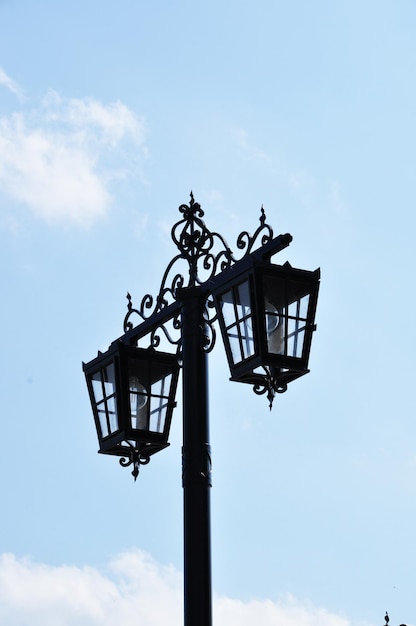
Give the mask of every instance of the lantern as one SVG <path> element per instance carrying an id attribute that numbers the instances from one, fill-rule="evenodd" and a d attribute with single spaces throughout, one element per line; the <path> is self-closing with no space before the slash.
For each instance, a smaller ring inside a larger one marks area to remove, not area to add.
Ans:
<path id="1" fill-rule="evenodd" d="M 213 296 L 225 347 L 232 380 L 252 384 L 257 393 L 268 392 L 271 407 L 275 393 L 285 392 L 288 383 L 308 372 L 308 363 L 313 331 L 319 285 L 320 270 L 308 271 L 292 268 L 290 264 L 276 265 L 267 260 L 260 259 L 253 255 L 244 263 L 233 266 L 223 277 L 221 284 L 213 285 Z"/>
<path id="2" fill-rule="evenodd" d="M 144 349 L 128 345 L 119 340 L 112 344 L 107 352 L 98 354 L 96 358 L 83 366 L 87 382 L 98 437 L 100 453 L 121 456 L 120 464 L 126 466 L 134 463 L 133 476 L 137 477 L 140 464 L 148 463 L 151 455 L 167 447 L 172 413 L 175 406 L 175 397 L 179 371 L 177 357 L 173 354 L 158 352 L 154 348 Z"/>

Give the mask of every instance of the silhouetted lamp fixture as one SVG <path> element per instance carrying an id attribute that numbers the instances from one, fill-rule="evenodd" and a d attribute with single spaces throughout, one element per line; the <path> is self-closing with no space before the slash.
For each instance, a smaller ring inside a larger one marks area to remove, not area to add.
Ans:
<path id="1" fill-rule="evenodd" d="M 107 352 L 98 354 L 96 358 L 87 364 L 83 364 L 98 437 L 100 453 L 121 456 L 120 465 L 127 466 L 133 464 L 133 474 L 136 480 L 140 465 L 148 463 L 151 455 L 167 447 L 172 414 L 175 403 L 175 397 L 179 371 L 178 359 L 175 355 L 159 352 L 152 348 L 144 349 L 128 345 L 119 340 L 112 344 Z"/>
<path id="2" fill-rule="evenodd" d="M 225 272 L 221 277 L 221 286 L 216 289 L 213 280 L 213 295 L 231 374 L 231 380 L 252 384 L 256 393 L 267 393 L 271 409 L 274 395 L 286 391 L 288 383 L 307 373 L 312 336 L 315 329 L 315 317 L 320 275 L 319 269 L 312 272 L 293 268 L 288 262 L 283 265 L 272 264 L 267 254 L 260 248 L 260 253 L 251 255 L 244 264 L 240 264 L 240 272 L 235 271 L 235 266 L 228 271 L 229 281 Z"/>
<path id="3" fill-rule="evenodd" d="M 315 318 L 320 272 L 295 269 L 288 264 L 276 265 L 271 262 L 272 257 L 290 245 L 292 238 L 288 233 L 275 237 L 262 207 L 259 225 L 253 235 L 243 230 L 236 240 L 237 254 L 232 251 L 221 234 L 208 229 L 203 220 L 204 212 L 191 194 L 190 203 L 178 207 L 182 217 L 172 228 L 171 235 L 178 251 L 166 267 L 157 296 L 146 294 L 135 309 L 129 293 L 123 336 L 113 342 L 108 350 L 83 366 L 86 378 L 98 436 L 100 453 L 119 456 L 121 465 L 133 465 L 133 474 L 136 479 L 141 465 L 148 463 L 152 455 L 168 446 L 168 438 L 180 366 L 182 370 L 183 431 L 184 555 L 184 608 L 185 626 L 212 626 L 210 535 L 211 454 L 209 440 L 208 355 L 215 346 L 218 320 L 233 380 L 251 384 L 256 394 L 267 394 L 270 408 L 276 393 L 284 393 L 289 383 L 308 372 L 308 363 Z M 161 340 L 170 344 L 171 352 L 160 352 Z"/>

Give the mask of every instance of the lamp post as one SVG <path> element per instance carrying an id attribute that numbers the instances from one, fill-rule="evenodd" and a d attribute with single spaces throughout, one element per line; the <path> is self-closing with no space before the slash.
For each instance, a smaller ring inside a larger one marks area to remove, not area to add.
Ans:
<path id="1" fill-rule="evenodd" d="M 259 226 L 253 235 L 242 231 L 237 240 L 239 259 L 231 250 L 221 235 L 208 229 L 203 220 L 204 213 L 191 192 L 190 204 L 178 207 L 183 218 L 173 226 L 171 236 L 179 252 L 168 264 L 157 296 L 145 295 L 138 308 L 134 308 L 129 294 L 123 335 L 112 343 L 108 350 L 83 366 L 86 378 L 98 436 L 100 453 L 120 456 L 121 466 L 132 466 L 132 475 L 137 478 L 140 466 L 148 463 L 152 455 L 168 446 L 168 438 L 180 367 L 182 371 L 183 395 L 183 447 L 182 451 L 184 507 L 184 608 L 185 626 L 212 626 L 211 591 L 210 519 L 211 456 L 209 441 L 207 358 L 215 343 L 217 321 L 223 338 L 232 380 L 252 385 L 256 394 L 266 394 L 271 408 L 276 393 L 286 392 L 288 383 L 307 373 L 321 271 L 311 272 L 273 264 L 271 258 L 290 244 L 292 237 L 287 234 L 274 237 L 262 207 Z M 162 337 L 172 347 L 169 352 L 159 352 Z M 177 271 L 181 264 L 187 272 Z M 138 317 L 136 326 L 131 320 Z"/>

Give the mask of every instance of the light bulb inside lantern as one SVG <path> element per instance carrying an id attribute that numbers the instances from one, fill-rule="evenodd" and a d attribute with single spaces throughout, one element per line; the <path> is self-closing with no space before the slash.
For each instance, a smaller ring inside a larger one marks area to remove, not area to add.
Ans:
<path id="1" fill-rule="evenodd" d="M 280 315 L 277 308 L 266 299 L 265 302 L 266 324 L 266 332 L 269 337 L 277 328 L 280 322 Z"/>
<path id="2" fill-rule="evenodd" d="M 142 429 L 147 429 L 147 412 L 145 408 L 148 401 L 148 393 L 145 387 L 142 385 L 137 377 L 131 376 L 129 379 L 130 401 L 130 409 L 133 428 Z"/>

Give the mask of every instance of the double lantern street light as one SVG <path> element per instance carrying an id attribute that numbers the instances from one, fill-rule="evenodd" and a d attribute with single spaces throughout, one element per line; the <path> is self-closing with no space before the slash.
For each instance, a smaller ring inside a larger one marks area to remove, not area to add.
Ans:
<path id="1" fill-rule="evenodd" d="M 185 626 L 210 626 L 212 622 L 211 595 L 210 519 L 211 458 L 209 442 L 207 356 L 214 346 L 216 338 L 215 321 L 219 324 L 231 373 L 231 380 L 252 385 L 255 394 L 266 394 L 271 409 L 275 394 L 285 392 L 288 384 L 308 372 L 308 362 L 315 319 L 320 272 L 295 269 L 288 263 L 278 265 L 271 263 L 271 257 L 291 244 L 292 236 L 287 234 L 274 237 L 262 207 L 259 226 L 253 236 L 243 231 L 236 240 L 240 258 L 236 257 L 221 235 L 208 229 L 203 220 L 204 213 L 191 194 L 190 203 L 179 206 L 182 219 L 173 226 L 171 236 L 179 251 L 167 266 L 157 298 L 145 294 L 139 308 L 134 308 L 128 293 L 128 311 L 124 321 L 124 334 L 112 343 L 107 351 L 83 366 L 97 430 L 100 453 L 119 456 L 121 466 L 132 466 L 132 475 L 137 478 L 140 466 L 148 463 L 152 455 L 168 446 L 168 438 L 180 369 L 182 369 L 183 401 L 184 575 Z M 172 348 L 166 352 L 159 349 L 162 337 Z M 182 264 L 188 272 L 187 278 L 176 269 Z M 131 322 L 134 316 L 140 321 L 136 326 Z"/>

